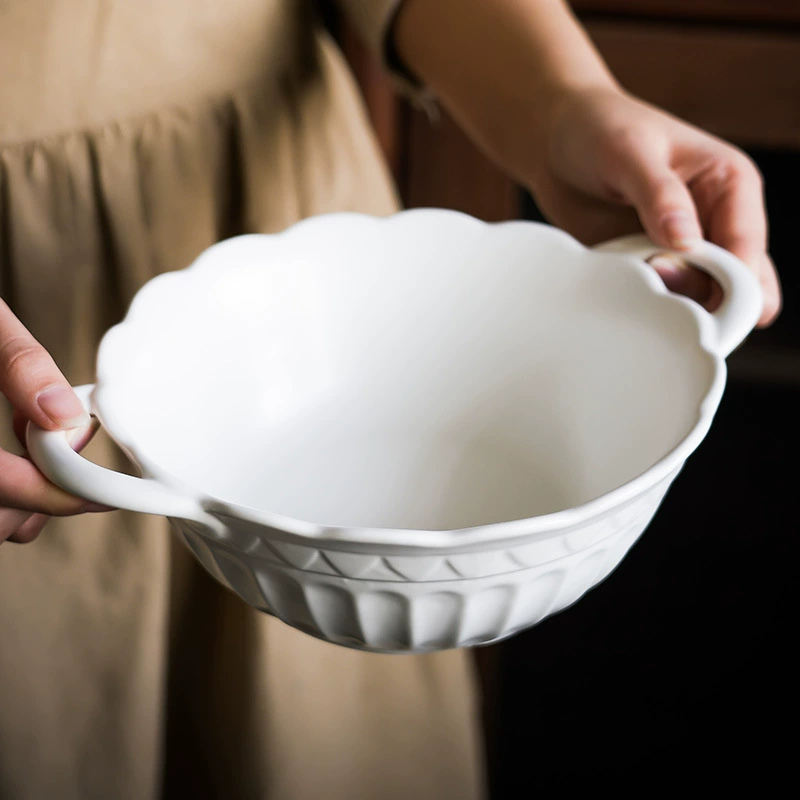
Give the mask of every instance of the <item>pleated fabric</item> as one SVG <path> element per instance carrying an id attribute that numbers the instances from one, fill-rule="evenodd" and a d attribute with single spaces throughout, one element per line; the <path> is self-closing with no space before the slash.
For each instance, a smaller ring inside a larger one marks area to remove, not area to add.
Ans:
<path id="1" fill-rule="evenodd" d="M 34 544 L 0 547 L 0 797 L 4 800 L 141 800 L 161 797 L 314 799 L 477 798 L 483 793 L 475 679 L 465 652 L 403 657 L 364 654 L 317 641 L 246 605 L 208 576 L 170 532 L 163 518 L 117 512 L 53 520 Z M 122 317 L 136 290 L 157 273 L 185 267 L 208 245 L 238 233 L 277 231 L 308 215 L 343 210 L 390 214 L 398 205 L 353 82 L 335 46 L 320 29 L 312 6 L 300 0 L 136 0 L 5 0 L 0 3 L 0 292 L 75 385 L 92 381 L 99 338 Z M 86 451 L 94 461 L 120 469 L 128 469 L 111 444 L 100 436 Z M 15 450 L 7 408 L 0 413 L 0 445 Z"/>

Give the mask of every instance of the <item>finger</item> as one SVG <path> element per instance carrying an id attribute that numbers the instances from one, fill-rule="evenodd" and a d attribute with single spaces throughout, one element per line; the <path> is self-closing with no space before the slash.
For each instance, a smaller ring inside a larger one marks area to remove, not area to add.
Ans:
<path id="1" fill-rule="evenodd" d="M 49 430 L 74 428 L 88 423 L 90 417 L 51 357 L 15 316 L 4 301 L 0 298 L 0 389 L 15 408 L 27 418 L 41 427 Z"/>
<path id="2" fill-rule="evenodd" d="M 547 197 L 547 201 L 543 203 L 539 200 L 545 218 L 552 224 L 570 231 L 572 235 L 586 246 L 592 246 L 618 237 L 642 232 L 642 227 L 636 211 L 622 198 L 617 202 L 611 202 L 607 199 L 592 196 L 570 186 L 557 183 L 548 176 L 544 176 L 541 185 L 533 190 L 534 196 Z"/>
<path id="3" fill-rule="evenodd" d="M 654 154 L 632 150 L 623 163 L 620 184 L 627 200 L 633 204 L 639 216 L 643 228 L 650 238 L 659 245 L 680 250 L 688 249 L 703 236 L 702 229 L 692 195 L 683 180 L 671 168 L 655 166 L 659 160 Z"/>
<path id="4" fill-rule="evenodd" d="M 744 156 L 733 155 L 723 164 L 715 164 L 692 182 L 692 191 L 706 223 L 709 240 L 733 253 L 757 272 L 760 268 L 760 259 L 767 251 L 767 224 L 761 177 L 754 165 Z"/>
<path id="5" fill-rule="evenodd" d="M 732 182 L 721 195 L 712 212 L 709 223 L 709 239 L 734 254 L 750 267 L 760 282 L 764 297 L 764 304 L 758 326 L 764 327 L 772 323 L 779 313 L 782 303 L 780 284 L 776 270 L 766 251 L 766 225 L 759 186 L 751 179 L 739 179 Z"/>
<path id="6" fill-rule="evenodd" d="M 712 311 L 711 302 L 715 300 L 718 307 L 721 290 L 718 284 L 706 273 L 691 266 L 682 259 L 672 254 L 666 253 L 652 257 L 649 261 L 669 289 L 674 292 L 688 297 Z"/>
<path id="7" fill-rule="evenodd" d="M 93 418 L 89 424 L 84 426 L 67 431 L 65 435 L 73 450 L 80 452 L 89 442 L 93 437 L 99 427 L 99 423 Z"/>
<path id="8" fill-rule="evenodd" d="M 92 418 L 90 424 L 81 427 L 68 430 L 65 435 L 69 443 L 76 452 L 80 452 L 88 443 L 93 437 L 99 427 L 99 423 Z M 29 421 L 19 412 L 15 412 L 13 419 L 13 428 L 16 436 L 23 447 L 27 449 L 27 432 Z"/>
<path id="9" fill-rule="evenodd" d="M 34 541 L 38 536 L 46 525 L 50 518 L 43 514 L 34 514 L 29 517 L 16 531 L 13 535 L 9 536 L 7 541 L 19 544 L 25 544 Z"/>
<path id="10" fill-rule="evenodd" d="M 27 511 L 9 508 L 0 508 L 0 543 L 15 535 L 18 530 L 31 518 L 32 514 Z"/>
<path id="11" fill-rule="evenodd" d="M 69 494 L 47 480 L 28 459 L 0 451 L 0 505 L 10 508 L 61 516 L 81 513 L 101 509 L 97 505 Z"/>
<path id="12" fill-rule="evenodd" d="M 782 294 L 779 275 L 770 257 L 765 254 L 762 258 L 762 266 L 760 272 L 760 280 L 764 294 L 764 305 L 758 325 L 764 327 L 771 325 L 780 313 L 782 306 Z"/>
<path id="13" fill-rule="evenodd" d="M 744 156 L 732 156 L 730 161 L 703 174 L 691 186 L 702 213 L 706 219 L 709 240 L 731 252 L 747 264 L 759 279 L 764 295 L 764 306 L 759 323 L 760 328 L 770 324 L 780 312 L 782 299 L 779 280 L 774 266 L 767 253 L 767 223 L 761 175 L 751 161 Z"/>

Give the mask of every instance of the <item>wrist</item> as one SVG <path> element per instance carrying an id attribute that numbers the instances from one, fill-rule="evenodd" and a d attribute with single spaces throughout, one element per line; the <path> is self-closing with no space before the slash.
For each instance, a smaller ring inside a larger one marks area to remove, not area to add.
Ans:
<path id="1" fill-rule="evenodd" d="M 516 181 L 536 195 L 538 188 L 546 184 L 552 178 L 552 165 L 557 157 L 561 142 L 568 133 L 573 120 L 582 116 L 581 109 L 585 109 L 605 98 L 612 98 L 623 94 L 623 90 L 612 80 L 601 80 L 564 81 L 549 79 L 531 88 L 529 92 L 502 107 L 497 105 L 483 117 L 487 122 L 473 128 L 473 137 L 483 148 L 489 157 Z"/>
<path id="2" fill-rule="evenodd" d="M 385 64 L 395 77 L 408 86 L 416 90 L 424 90 L 425 84 L 409 65 L 407 61 L 401 53 L 398 43 L 398 20 L 406 9 L 406 0 L 399 0 L 389 19 L 382 44 L 382 55 Z"/>
<path id="3" fill-rule="evenodd" d="M 611 78 L 594 82 L 576 82 L 555 84 L 542 91 L 542 99 L 537 108 L 532 110 L 532 121 L 530 125 L 535 126 L 536 131 L 532 138 L 530 162 L 524 178 L 525 185 L 534 190 L 539 182 L 545 178 L 561 143 L 568 134 L 576 119 L 582 116 L 581 111 L 593 106 L 600 107 L 606 101 L 624 95 L 624 90 Z"/>
<path id="4" fill-rule="evenodd" d="M 617 84 L 563 0 L 537 0 L 530 2 L 503 0 L 405 0 L 400 5 L 391 30 L 392 43 L 405 68 L 427 85 L 463 128 L 503 169 L 525 184 L 534 179 L 546 157 L 548 134 L 563 105 L 579 94 L 592 91 L 615 91 Z"/>

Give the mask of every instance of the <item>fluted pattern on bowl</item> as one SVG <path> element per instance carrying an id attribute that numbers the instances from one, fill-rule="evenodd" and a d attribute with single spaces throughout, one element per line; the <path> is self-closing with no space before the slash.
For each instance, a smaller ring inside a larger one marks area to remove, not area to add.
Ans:
<path id="1" fill-rule="evenodd" d="M 182 539 L 212 575 L 250 604 L 311 635 L 346 646 L 378 652 L 420 652 L 488 643 L 511 635 L 576 602 L 588 590 L 606 577 L 620 562 L 651 520 L 669 485 L 668 479 L 616 512 L 554 536 L 476 552 L 425 553 L 348 552 L 336 549 L 332 542 L 320 547 L 292 544 L 266 536 L 262 527 L 258 533 L 240 520 L 234 521 L 225 538 L 216 537 L 196 523 L 172 520 Z"/>

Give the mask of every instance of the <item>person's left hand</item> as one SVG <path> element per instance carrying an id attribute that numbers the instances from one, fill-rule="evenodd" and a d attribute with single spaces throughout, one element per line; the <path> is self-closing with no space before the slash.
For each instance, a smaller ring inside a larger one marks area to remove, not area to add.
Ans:
<path id="1" fill-rule="evenodd" d="M 703 237 L 737 255 L 757 275 L 764 292 L 764 306 L 759 326 L 769 325 L 780 312 L 781 296 L 778 277 L 767 251 L 767 226 L 761 177 L 753 162 L 740 150 L 618 90 L 583 90 L 566 95 L 553 104 L 542 134 L 543 151 L 529 184 L 537 203 L 549 220 L 589 245 L 642 229 L 660 246 L 684 251 L 696 240 Z M 720 289 L 708 276 L 673 259 L 651 261 L 669 287 L 692 297 L 712 310 L 720 301 Z"/>

